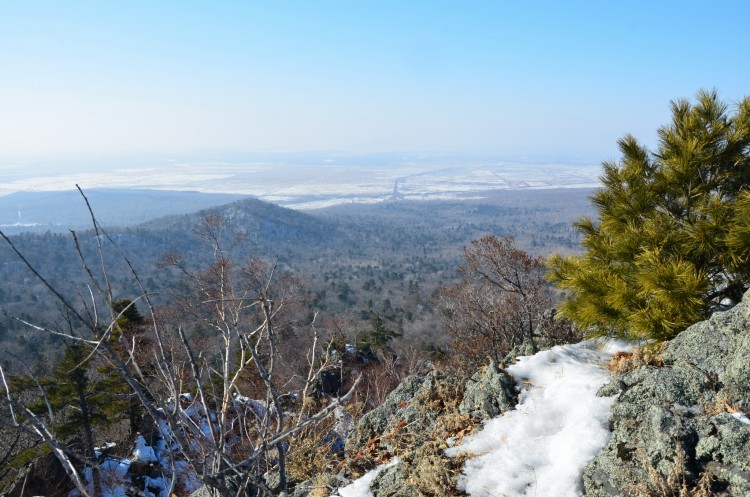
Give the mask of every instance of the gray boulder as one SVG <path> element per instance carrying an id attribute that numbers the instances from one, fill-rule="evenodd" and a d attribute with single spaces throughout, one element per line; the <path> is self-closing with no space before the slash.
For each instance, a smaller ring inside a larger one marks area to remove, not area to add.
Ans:
<path id="1" fill-rule="evenodd" d="M 371 486 L 372 493 L 380 497 L 423 497 L 448 494 L 455 490 L 455 477 L 460 474 L 462 461 L 443 455 L 448 443 L 447 437 L 480 422 L 497 416 L 513 407 L 516 401 L 514 380 L 494 362 L 485 369 L 476 373 L 467 381 L 463 382 L 457 377 L 443 374 L 433 371 L 426 375 L 407 378 L 391 393 L 383 404 L 364 416 L 350 429 L 346 444 L 348 453 L 359 453 L 365 448 L 377 448 L 379 455 L 398 455 L 401 461 L 379 473 Z"/>
<path id="2" fill-rule="evenodd" d="M 424 441 L 433 428 L 440 411 L 425 401 L 430 398 L 438 383 L 438 373 L 431 372 L 423 376 L 412 376 L 406 379 L 393 391 L 389 394 L 384 403 L 363 416 L 350 427 L 346 442 L 347 451 L 355 452 L 375 442 L 385 451 L 390 454 L 397 454 L 399 447 L 399 441 L 409 434 L 410 442 L 418 445 Z"/>
<path id="3" fill-rule="evenodd" d="M 750 427 L 726 411 L 738 409 L 748 412 L 750 405 L 750 291 L 741 304 L 728 311 L 715 313 L 710 319 L 696 324 L 681 333 L 668 344 L 662 354 L 664 367 L 642 366 L 615 379 L 599 391 L 603 395 L 620 394 L 609 413 L 613 436 L 607 446 L 584 470 L 585 495 L 601 497 L 609 496 L 666 494 L 671 491 L 677 496 L 681 486 L 721 496 L 750 495 Z"/>
<path id="4" fill-rule="evenodd" d="M 513 408 L 516 404 L 515 383 L 511 376 L 498 366 L 495 362 L 491 361 L 485 371 L 478 371 L 467 381 L 462 402 L 459 406 L 459 412 L 464 415 L 468 415 L 477 420 L 484 420 L 493 418 Z"/>
<path id="5" fill-rule="evenodd" d="M 189 495 L 192 497 L 217 497 L 216 491 L 209 488 L 203 485 Z"/>
<path id="6" fill-rule="evenodd" d="M 373 495 L 380 497 L 423 497 L 417 488 L 413 485 L 408 484 L 409 474 L 406 464 L 402 460 L 399 463 L 383 470 L 372 483 L 370 488 Z"/>
<path id="7" fill-rule="evenodd" d="M 750 292 L 747 292 L 741 303 L 728 311 L 715 313 L 708 320 L 695 324 L 673 339 L 662 354 L 666 365 L 681 365 L 695 368 L 703 372 L 717 382 L 716 387 L 727 402 L 737 408 L 746 412 L 750 411 L 750 339 Z"/>
<path id="8" fill-rule="evenodd" d="M 346 443 L 347 451 L 351 454 L 357 454 L 363 451 L 370 451 L 370 457 L 374 456 L 373 451 L 377 451 L 377 455 L 393 456 L 402 453 L 408 446 L 408 453 L 417 450 L 431 438 L 438 417 L 443 413 L 443 404 L 433 401 L 441 389 L 455 384 L 455 379 L 441 375 L 434 371 L 422 376 L 413 376 L 405 379 L 386 399 L 384 403 L 363 416 L 350 428 Z M 420 497 L 415 487 L 407 484 L 410 472 L 403 458 L 399 463 L 381 472 L 370 486 L 374 495 L 381 497 Z"/>

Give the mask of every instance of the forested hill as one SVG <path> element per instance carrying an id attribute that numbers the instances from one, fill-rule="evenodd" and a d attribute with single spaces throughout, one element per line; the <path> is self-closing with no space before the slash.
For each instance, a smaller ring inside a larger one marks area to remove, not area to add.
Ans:
<path id="1" fill-rule="evenodd" d="M 162 217 L 138 226 L 138 231 L 156 234 L 168 234 L 172 241 L 169 250 L 186 251 L 193 251 L 196 238 L 194 232 L 207 216 L 217 216 L 225 222 L 224 229 L 228 235 L 242 235 L 242 241 L 236 244 L 237 256 L 245 257 L 251 254 L 293 264 L 295 260 L 305 260 L 311 251 L 324 253 L 331 249 L 353 241 L 352 232 L 346 223 L 333 219 L 324 219 L 253 198 L 247 198 L 224 205 L 202 210 L 191 214 Z"/>
<path id="2" fill-rule="evenodd" d="M 481 200 L 392 202 L 372 205 L 352 204 L 304 213 L 254 199 L 246 199 L 184 215 L 165 216 L 133 227 L 106 227 L 107 232 L 132 261 L 149 291 L 159 292 L 173 284 L 175 275 L 157 265 L 166 253 L 181 254 L 193 268 L 205 267 L 211 256 L 211 249 L 196 236 L 195 229 L 210 214 L 225 219 L 225 249 L 239 262 L 250 256 L 261 256 L 297 273 L 307 282 L 315 309 L 329 315 L 344 316 L 354 331 L 367 325 L 374 315 L 382 316 L 391 328 L 403 330 L 405 337 L 415 342 L 439 340 L 439 325 L 430 311 L 430 300 L 436 289 L 455 280 L 464 245 L 486 234 L 515 235 L 519 246 L 537 254 L 575 251 L 578 240 L 569 223 L 589 211 L 587 190 L 543 190 L 537 191 L 488 193 Z M 72 295 L 80 292 L 85 279 L 70 234 L 28 233 L 10 237 L 41 273 Z M 30 308 L 52 321 L 58 314 L 56 306 L 43 304 L 51 301 L 48 291 L 25 270 L 5 242 L 0 247 L 0 272 L 4 282 L 0 289 L 0 305 L 8 314 L 29 318 Z M 35 357 L 50 347 L 33 332 L 3 317 L 0 323 L 0 345 L 27 357 Z M 123 263 L 111 248 L 107 249 L 113 287 L 118 297 L 126 298 L 140 293 Z M 89 229 L 76 233 L 83 252 L 95 264 L 97 240 Z M 70 201 L 84 206 L 81 198 Z M 235 244 L 235 233 L 243 235 Z"/>

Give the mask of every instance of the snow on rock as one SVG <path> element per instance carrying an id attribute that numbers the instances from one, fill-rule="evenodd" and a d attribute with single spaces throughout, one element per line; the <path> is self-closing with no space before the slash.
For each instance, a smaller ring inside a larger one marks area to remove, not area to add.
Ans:
<path id="1" fill-rule="evenodd" d="M 609 373 L 603 366 L 615 351 L 630 349 L 623 343 L 587 341 L 582 343 L 555 347 L 532 356 L 519 358 L 517 363 L 506 369 L 516 380 L 520 393 L 517 408 L 487 422 L 482 430 L 464 441 L 462 445 L 445 451 L 450 457 L 465 452 L 476 456 L 466 462 L 463 475 L 459 480 L 459 488 L 474 496 L 581 496 L 583 490 L 581 477 L 583 468 L 605 445 L 609 439 L 608 418 L 609 410 L 614 398 L 596 397 L 597 390 L 609 379 Z"/>
<path id="2" fill-rule="evenodd" d="M 101 470 L 107 474 L 109 480 L 121 481 L 125 476 L 130 468 L 131 462 L 129 459 L 106 459 L 101 465 Z"/>
<path id="3" fill-rule="evenodd" d="M 130 462 L 126 460 L 120 462 L 109 458 L 102 466 L 100 485 L 100 491 L 96 497 L 127 497 L 126 489 L 122 482 L 121 476 L 126 472 Z M 95 495 L 93 481 L 93 473 L 92 468 L 88 467 L 83 470 L 83 477 L 86 482 L 86 490 L 89 495 Z M 68 495 L 71 497 L 79 497 L 82 493 L 77 489 L 73 489 Z"/>
<path id="4" fill-rule="evenodd" d="M 135 447 L 132 453 L 132 461 L 148 464 L 157 462 L 157 458 L 154 451 L 153 447 L 147 444 L 143 436 L 142 435 L 138 435 L 135 441 Z"/>
<path id="5" fill-rule="evenodd" d="M 260 400 L 252 399 L 248 397 L 240 395 L 236 395 L 234 398 L 235 402 L 239 405 L 245 406 L 251 409 L 257 416 L 261 418 L 267 416 L 268 408 L 266 402 Z"/>
<path id="6" fill-rule="evenodd" d="M 95 447 L 95 456 L 98 458 L 102 457 L 103 454 L 108 452 L 116 447 L 116 444 L 112 442 L 108 442 L 104 445 L 99 447 Z"/>
<path id="7" fill-rule="evenodd" d="M 180 455 L 176 451 L 168 449 L 167 442 L 159 437 L 154 446 L 149 445 L 142 435 L 138 435 L 135 440 L 130 459 L 104 456 L 100 462 L 101 492 L 101 497 L 126 497 L 132 493 L 127 489 L 141 487 L 137 480 L 141 479 L 145 487 L 142 491 L 144 495 L 156 497 L 168 497 L 168 491 L 172 485 L 172 474 L 187 492 L 192 493 L 200 487 L 201 483 L 196 473 L 186 460 L 179 459 Z M 91 468 L 87 467 L 83 472 L 83 479 L 90 495 L 94 495 L 93 482 L 93 474 Z M 69 497 L 78 497 L 82 494 L 76 488 L 69 493 Z M 162 434 L 172 434 L 165 422 L 162 428 Z M 144 475 L 143 465 L 150 467 Z M 115 445 L 111 443 L 108 448 Z"/>
<path id="8" fill-rule="evenodd" d="M 177 475 L 178 479 L 187 492 L 192 493 L 196 491 L 202 484 L 194 469 L 190 466 L 188 462 L 183 460 L 177 460 L 173 462 L 175 474 Z"/>
<path id="9" fill-rule="evenodd" d="M 168 490 L 171 486 L 171 479 L 164 477 L 159 477 L 153 478 L 146 476 L 144 479 L 144 483 L 147 490 L 152 490 L 155 497 L 169 497 L 167 494 Z"/>
<path id="10" fill-rule="evenodd" d="M 734 412 L 730 414 L 736 419 L 746 424 L 750 424 L 750 418 L 742 412 L 737 411 L 739 412 Z"/>
<path id="11" fill-rule="evenodd" d="M 370 489 L 371 484 L 382 471 L 396 465 L 400 458 L 393 458 L 389 463 L 381 465 L 368 472 L 347 486 L 339 488 L 331 497 L 374 497 Z"/>

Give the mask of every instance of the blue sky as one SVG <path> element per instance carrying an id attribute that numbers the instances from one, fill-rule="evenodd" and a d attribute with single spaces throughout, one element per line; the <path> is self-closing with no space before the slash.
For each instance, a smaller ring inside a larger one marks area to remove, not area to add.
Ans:
<path id="1" fill-rule="evenodd" d="M 656 128 L 668 120 L 670 99 L 693 96 L 698 89 L 716 87 L 724 98 L 734 101 L 750 93 L 750 65 L 748 61 L 750 2 L 661 2 L 419 1 L 106 2 L 0 1 L 0 160 L 13 161 L 116 157 L 134 153 L 157 156 L 268 151 L 413 152 L 488 154 L 509 157 L 539 154 L 599 162 L 616 156 L 616 139 L 629 132 L 653 146 Z"/>

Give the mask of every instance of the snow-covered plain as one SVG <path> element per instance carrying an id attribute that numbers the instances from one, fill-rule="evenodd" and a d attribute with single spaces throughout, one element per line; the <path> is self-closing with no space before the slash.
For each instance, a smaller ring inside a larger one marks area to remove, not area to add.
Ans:
<path id="1" fill-rule="evenodd" d="M 331 163 L 326 161 L 320 164 L 268 163 L 222 163 L 172 164 L 168 166 L 127 168 L 54 174 L 24 175 L 18 174 L 0 181 L 0 196 L 20 192 L 73 190 L 77 184 L 86 189 L 102 188 L 167 190 L 218 193 L 246 194 L 287 207 L 304 210 L 348 203 L 372 203 L 394 198 L 419 200 L 468 198 L 492 190 L 506 190 L 593 187 L 599 185 L 600 166 L 544 163 L 537 164 L 487 161 L 449 164 L 442 162 L 363 164 Z"/>
<path id="2" fill-rule="evenodd" d="M 474 496 L 550 496 L 565 497 L 582 495 L 582 469 L 602 449 L 609 439 L 608 421 L 609 409 L 615 398 L 596 397 L 596 392 L 610 377 L 604 365 L 616 351 L 630 349 L 625 343 L 587 341 L 578 344 L 558 346 L 532 356 L 519 358 L 518 362 L 508 368 L 521 389 L 517 408 L 487 422 L 482 430 L 464 441 L 462 445 L 449 451 L 448 456 L 466 452 L 476 456 L 468 460 L 459 481 L 459 488 Z"/>

